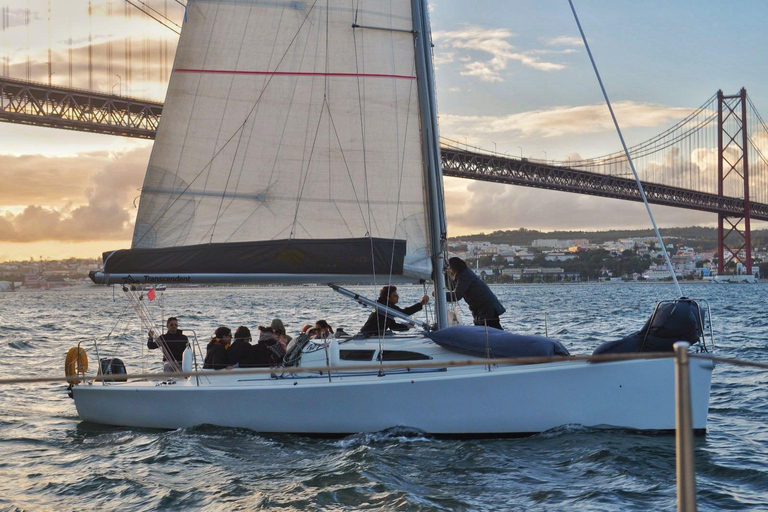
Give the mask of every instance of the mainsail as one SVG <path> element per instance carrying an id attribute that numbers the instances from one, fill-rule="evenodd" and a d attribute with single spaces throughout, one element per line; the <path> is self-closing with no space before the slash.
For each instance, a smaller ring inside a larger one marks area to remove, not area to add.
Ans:
<path id="1" fill-rule="evenodd" d="M 427 212 L 427 181 L 423 154 L 411 1 L 405 0 L 386 2 L 238 0 L 189 0 L 163 113 L 145 179 L 131 249 L 105 254 L 104 282 L 116 282 L 128 275 L 141 280 L 164 280 L 210 281 L 216 278 L 195 279 L 198 274 L 235 276 L 232 280 L 314 282 L 326 280 L 363 282 L 432 279 Z"/>

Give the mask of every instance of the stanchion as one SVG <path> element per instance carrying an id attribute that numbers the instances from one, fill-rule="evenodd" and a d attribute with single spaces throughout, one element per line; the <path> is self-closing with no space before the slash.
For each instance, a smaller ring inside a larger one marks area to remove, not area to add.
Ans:
<path id="1" fill-rule="evenodd" d="M 688 352 L 689 342 L 677 342 L 674 344 L 675 358 L 676 396 L 676 440 L 677 510 L 681 512 L 692 512 L 697 510 L 694 459 L 693 436 L 691 404 L 689 362 Z"/>

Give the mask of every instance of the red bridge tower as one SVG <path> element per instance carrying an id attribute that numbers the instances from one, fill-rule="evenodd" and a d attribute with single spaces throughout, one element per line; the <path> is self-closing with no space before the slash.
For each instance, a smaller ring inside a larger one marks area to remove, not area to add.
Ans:
<path id="1" fill-rule="evenodd" d="M 743 187 L 744 215 L 740 216 L 729 215 L 722 213 L 718 213 L 718 274 L 723 276 L 727 264 L 734 260 L 745 264 L 747 275 L 752 273 L 749 184 L 747 114 L 747 100 L 746 91 L 743 87 L 738 95 L 725 96 L 721 90 L 718 91 L 718 196 L 724 197 L 725 184 L 731 190 Z"/>

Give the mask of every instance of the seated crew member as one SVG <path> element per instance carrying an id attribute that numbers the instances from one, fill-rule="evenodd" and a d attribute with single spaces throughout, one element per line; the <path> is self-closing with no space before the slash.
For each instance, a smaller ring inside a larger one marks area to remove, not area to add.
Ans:
<path id="1" fill-rule="evenodd" d="M 214 335 L 208 345 L 204 362 L 203 368 L 218 370 L 228 368 L 228 359 L 227 350 L 230 346 L 232 338 L 232 334 L 230 329 L 224 326 L 220 326 L 216 330 Z"/>
<path id="2" fill-rule="evenodd" d="M 187 336 L 182 334 L 182 330 L 178 329 L 178 321 L 176 317 L 168 317 L 166 324 L 167 332 L 156 339 L 153 330 L 149 330 L 147 345 L 148 349 L 152 350 L 160 348 L 161 343 L 167 349 L 163 351 L 164 372 L 180 371 L 182 363 L 183 354 L 189 342 Z M 173 359 L 168 361 L 167 355 Z"/>
<path id="3" fill-rule="evenodd" d="M 270 366 L 279 365 L 285 355 L 286 350 L 280 342 L 275 334 L 274 329 L 270 326 L 259 326 L 258 329 L 260 332 L 259 339 L 256 345 L 252 347 L 251 355 L 254 366 Z"/>
<path id="4" fill-rule="evenodd" d="M 388 329 L 394 331 L 406 331 L 410 329 L 410 326 L 396 322 L 394 318 L 388 316 L 385 312 L 376 310 L 372 312 L 364 325 L 360 331 L 362 334 L 375 335 L 381 335 Z M 380 294 L 377 302 L 407 315 L 411 315 L 421 310 L 429 300 L 428 296 L 424 295 L 418 303 L 406 308 L 400 308 L 395 305 L 399 302 L 399 297 L 396 286 L 385 286 L 380 290 Z"/>
<path id="5" fill-rule="evenodd" d="M 464 299 L 472 312 L 474 325 L 491 327 L 496 329 L 503 330 L 499 317 L 506 311 L 488 285 L 469 268 L 463 260 L 457 257 L 451 257 L 449 261 L 449 270 L 454 283 L 454 290 L 447 292 L 447 301 Z"/>
<path id="6" fill-rule="evenodd" d="M 315 336 L 321 338 L 325 338 L 333 334 L 333 329 L 331 325 L 324 319 L 320 319 L 315 323 L 314 330 Z"/>
<path id="7" fill-rule="evenodd" d="M 272 320 L 270 325 L 273 329 L 276 336 L 281 343 L 285 348 L 290 343 L 293 338 L 287 334 L 283 323 L 281 319 L 276 318 Z"/>
<path id="8" fill-rule="evenodd" d="M 227 359 L 230 366 L 243 368 L 253 366 L 252 355 L 251 334 L 249 329 L 245 326 L 241 326 L 236 330 L 232 343 L 227 351 Z"/>

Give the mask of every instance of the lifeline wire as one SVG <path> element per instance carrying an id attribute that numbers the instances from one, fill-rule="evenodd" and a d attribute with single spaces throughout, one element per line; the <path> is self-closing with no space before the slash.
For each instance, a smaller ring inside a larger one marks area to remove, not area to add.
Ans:
<path id="1" fill-rule="evenodd" d="M 643 187 L 635 167 L 613 109 L 591 51 L 584 32 L 579 20 L 572 0 L 568 0 L 577 25 L 598 81 L 619 137 L 627 159 L 636 181 L 640 193 L 648 213 L 667 265 L 678 291 L 679 296 L 683 296 L 681 288 L 676 276 L 668 254 L 652 213 Z"/>
<path id="2" fill-rule="evenodd" d="M 529 365 L 546 363 L 599 362 L 651 359 L 669 359 L 675 357 L 673 353 L 648 352 L 650 353 L 616 354 L 608 354 L 584 356 L 553 356 L 443 361 L 413 361 L 397 363 L 385 363 L 380 366 L 360 365 L 301 367 L 287 367 L 253 368 L 238 370 L 237 376 L 280 374 L 275 380 L 287 379 L 296 374 L 321 373 L 329 370 L 338 372 L 349 371 L 373 371 L 379 368 L 388 369 L 418 369 L 474 366 Z M 93 376 L 82 374 L 60 377 L 22 377 L 18 376 L 0 379 L 0 386 L 31 383 L 73 382 L 77 380 L 87 380 L 93 382 L 110 382 L 126 379 L 155 379 L 168 380 L 172 378 L 197 377 L 224 377 L 234 375 L 220 370 L 205 370 L 201 372 L 174 372 L 131 374 L 110 374 Z M 690 358 L 759 369 L 768 370 L 768 364 L 759 362 L 697 354 L 689 354 Z"/>

